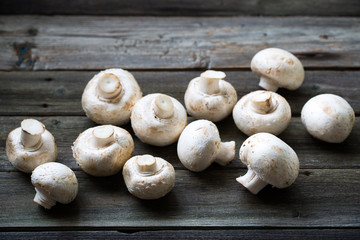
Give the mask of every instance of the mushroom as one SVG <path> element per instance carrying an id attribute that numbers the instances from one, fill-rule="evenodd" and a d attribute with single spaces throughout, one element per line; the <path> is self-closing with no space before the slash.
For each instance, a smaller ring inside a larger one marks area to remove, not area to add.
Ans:
<path id="1" fill-rule="evenodd" d="M 258 133 L 251 136 L 245 140 L 240 149 L 240 158 L 243 163 L 247 165 L 248 169 L 246 174 L 236 179 L 238 182 L 248 189 L 251 193 L 256 194 L 268 184 L 278 188 L 285 188 L 291 185 L 296 179 L 299 173 L 299 160 L 294 150 L 279 138 L 269 133 Z"/>
<path id="2" fill-rule="evenodd" d="M 110 125 L 104 125 L 95 127 L 86 130 L 78 136 L 72 148 L 74 157 L 76 160 L 78 165 L 87 173 L 94 176 L 108 176 L 113 175 L 119 172 L 125 163 L 132 155 L 134 148 L 134 143 L 130 134 L 122 128 Z"/>
<path id="3" fill-rule="evenodd" d="M 99 124 L 106 124 L 121 125 L 125 124 L 130 120 L 130 116 L 132 109 L 135 104 L 142 96 L 141 89 L 132 74 L 122 69 L 106 69 L 108 70 L 102 71 L 93 77 L 88 83 L 82 95 L 82 107 L 88 117 L 95 122 Z"/>
<path id="4" fill-rule="evenodd" d="M 304 78 L 304 69 L 299 59 L 289 52 L 278 48 L 268 48 L 260 51 L 252 58 L 251 65 L 251 69 L 254 73 L 260 77 L 259 86 L 267 90 L 271 91 L 276 92 L 279 87 L 285 88 L 290 90 L 294 90 L 298 88 L 302 85 Z"/>
<path id="5" fill-rule="evenodd" d="M 284 131 L 290 123 L 291 117 L 291 109 L 285 98 L 276 93 L 269 91 L 258 90 L 250 93 L 242 97 L 235 106 L 233 110 L 233 117 L 236 125 L 241 131 L 249 136 L 261 132 L 266 132 L 277 135 Z"/>
<path id="6" fill-rule="evenodd" d="M 125 164 L 123 170 L 123 175 L 128 191 L 133 195 L 141 199 L 151 200 L 160 198 L 164 196 L 173 189 L 175 182 L 175 171 L 172 165 L 168 162 L 163 159 L 158 157 L 154 157 L 150 155 L 143 155 L 141 156 L 135 156 L 128 160 Z"/>
<path id="7" fill-rule="evenodd" d="M 214 162 L 224 166 L 231 162 L 235 156 L 235 141 L 225 142 L 221 142 L 218 129 L 215 124 L 207 120 L 198 120 L 189 124 L 180 135 L 177 147 L 177 153 L 180 160 L 185 167 L 190 170 L 195 172 L 199 172 L 204 170 Z"/>
<path id="8" fill-rule="evenodd" d="M 237 101 L 237 95 L 236 91 L 232 85 L 228 82 L 222 79 L 226 76 L 224 72 L 219 71 L 207 70 L 198 77 L 190 81 L 190 82 L 185 93 L 185 103 L 188 113 L 195 118 L 200 119 L 206 119 L 215 122 L 222 120 L 230 114 L 233 108 Z"/>
<path id="9" fill-rule="evenodd" d="M 67 204 L 73 201 L 77 195 L 78 191 L 78 182 L 76 176 L 72 170 L 68 167 L 63 164 L 55 162 L 49 162 L 51 163 L 46 163 L 39 166 L 34 170 L 31 176 L 31 181 L 35 189 L 36 193 L 35 197 L 33 201 L 47 209 L 51 209 L 58 201 L 63 204 Z"/>
<path id="10" fill-rule="evenodd" d="M 57 156 L 57 147 L 53 136 L 45 127 L 42 123 L 37 120 L 33 119 L 24 119 L 21 123 L 21 127 L 19 127 L 10 132 L 7 138 L 6 143 L 6 153 L 9 160 L 12 165 L 19 170 L 26 173 L 30 173 L 38 166 L 45 163 L 55 161 Z"/>
<path id="11" fill-rule="evenodd" d="M 354 111 L 350 105 L 346 100 L 339 96 L 332 94 L 322 94 L 314 97 L 307 101 L 303 107 L 301 113 L 301 119 L 303 124 L 309 133 L 314 137 L 323 141 L 331 143 L 340 143 L 344 141 L 349 135 L 354 125 L 355 119 L 355 115 Z"/>
<path id="12" fill-rule="evenodd" d="M 162 94 L 156 93 L 154 94 L 150 94 L 142 98 L 135 105 L 131 117 L 131 125 L 136 135 L 142 142 L 156 146 L 165 146 L 176 142 L 187 123 L 187 117 L 186 110 L 179 101 L 169 96 Z"/>

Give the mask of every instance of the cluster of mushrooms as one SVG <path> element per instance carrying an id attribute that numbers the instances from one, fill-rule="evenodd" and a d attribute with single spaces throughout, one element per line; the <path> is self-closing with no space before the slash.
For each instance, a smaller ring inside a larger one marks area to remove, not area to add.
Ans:
<path id="1" fill-rule="evenodd" d="M 248 170 L 246 174 L 235 179 L 255 195 L 268 184 L 278 188 L 288 187 L 295 181 L 299 173 L 299 160 L 294 150 L 277 136 L 286 129 L 291 119 L 291 110 L 287 100 L 275 92 L 279 88 L 296 89 L 300 87 L 304 79 L 304 69 L 299 59 L 287 51 L 275 48 L 269 48 L 256 53 L 251 62 L 251 70 L 260 77 L 260 86 L 265 89 L 252 92 L 244 96 L 237 102 L 237 92 L 230 83 L 224 80 L 225 72 L 209 70 L 190 81 L 184 97 L 186 110 L 180 102 L 168 95 L 157 93 L 142 96 L 141 89 L 132 74 L 122 69 L 108 69 L 97 74 L 89 81 L 82 95 L 82 107 L 89 118 L 100 125 L 86 130 L 79 135 L 72 148 L 74 158 L 83 171 L 94 176 L 108 176 L 116 174 L 122 169 L 122 174 L 129 192 L 140 199 L 156 199 L 162 197 L 173 189 L 175 182 L 175 171 L 172 165 L 164 159 L 149 155 L 133 156 L 134 144 L 132 136 L 124 128 L 117 127 L 130 121 L 135 135 L 144 143 L 156 146 L 167 146 L 177 141 L 177 154 L 182 164 L 191 171 L 198 172 L 205 170 L 214 162 L 224 166 L 235 158 L 235 141 L 221 142 L 219 131 L 214 123 L 222 120 L 232 113 L 236 126 L 245 134 L 249 136 L 240 147 L 239 155 L 242 162 L 247 165 Z M 41 122 L 33 119 L 26 119 L 21 122 L 21 126 L 9 133 L 6 143 L 6 152 L 9 160 L 14 167 L 26 173 L 32 173 L 31 180 L 36 192 L 34 201 L 49 210 L 57 202 L 65 204 L 74 200 L 78 191 L 78 181 L 73 171 L 65 165 L 55 162 L 57 155 L 57 149 L 54 138 Z M 342 97 L 331 94 L 321 94 L 310 99 L 304 106 L 301 112 L 302 123 L 312 136 L 321 140 L 332 143 L 339 143 L 345 140 L 353 128 L 355 117 L 353 109 Z M 198 120 L 187 125 L 187 113 Z"/>

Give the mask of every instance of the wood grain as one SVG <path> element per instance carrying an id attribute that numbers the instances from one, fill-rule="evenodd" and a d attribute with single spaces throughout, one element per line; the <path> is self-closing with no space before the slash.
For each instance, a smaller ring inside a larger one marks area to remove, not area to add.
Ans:
<path id="1" fill-rule="evenodd" d="M 34 115 L 45 116 L 70 115 L 85 116 L 81 106 L 81 95 L 87 83 L 97 72 L 91 71 L 42 71 L 0 72 L 0 115 Z M 358 94 L 360 90 L 360 71 L 316 71 L 310 70 L 306 72 L 304 84 L 296 91 L 289 91 L 281 88 L 278 93 L 285 97 L 289 102 L 294 116 L 299 116 L 303 105 L 313 96 L 324 93 L 330 93 L 339 95 L 346 99 L 353 108 L 356 114 L 360 114 L 360 100 Z M 184 104 L 183 98 L 188 82 L 192 79 L 200 75 L 201 71 L 131 71 L 141 86 L 144 95 L 155 92 L 159 92 L 171 95 Z M 225 71 L 227 76 L 226 80 L 230 82 L 235 87 L 239 98 L 252 91 L 259 90 L 258 81 L 258 77 L 249 71 L 230 71 Z"/>
<path id="2" fill-rule="evenodd" d="M 79 240 L 98 239 L 125 239 L 129 240 L 136 239 L 147 239 L 151 240 L 166 239 L 221 239 L 225 240 L 230 239 L 255 240 L 271 239 L 286 240 L 290 239 L 301 240 L 323 239 L 330 240 L 336 239 L 340 240 L 347 239 L 356 239 L 360 233 L 360 229 L 303 229 L 245 229 L 207 230 L 163 230 L 141 231 L 126 231 L 126 232 L 110 230 L 96 231 L 52 231 L 30 232 L 0 232 L 0 237 L 3 239 L 21 239 L 25 238 L 29 240 L 50 239 L 73 239 L 75 238 Z"/>
<path id="3" fill-rule="evenodd" d="M 129 69 L 184 69 L 227 68 L 249 68 L 250 62 L 255 53 L 264 48 L 271 47 L 279 47 L 290 51 L 300 58 L 306 68 L 353 68 L 360 69 L 360 18 L 308 17 L 241 17 L 225 18 L 217 17 L 205 18 L 176 17 L 166 18 L 143 17 L 47 16 L 0 16 L 0 50 L 2 54 L 0 65 L 1 70 L 27 69 L 38 70 L 95 70 L 119 66 Z"/>
<path id="4" fill-rule="evenodd" d="M 50 1 L 42 0 L 2 0 L 0 3 L 0 14 L 64 14 L 87 15 L 93 14 L 98 15 L 126 15 L 169 16 L 222 16 L 245 15 L 284 16 L 298 15 L 313 16 L 359 16 L 360 11 L 360 7 L 357 0 L 320 0 L 316 1 L 306 0 L 299 1 L 293 0 L 262 1 L 230 0 L 217 1 L 215 0 L 208 1 L 194 0 L 174 0 L 170 1 L 162 0 L 151 2 L 144 0 L 121 1 L 111 0 L 54 0 Z"/>
<path id="5" fill-rule="evenodd" d="M 176 183 L 174 189 L 162 199 L 151 201 L 139 200 L 128 193 L 121 174 L 110 177 L 97 178 L 87 175 L 81 171 L 76 171 L 79 183 L 79 193 L 75 201 L 67 205 L 57 204 L 52 210 L 48 211 L 37 205 L 32 201 L 35 191 L 31 184 L 29 175 L 17 172 L 0 172 L 0 201 L 4 207 L 0 213 L 0 229 L 10 231 L 31 227 L 34 230 L 54 230 L 71 229 L 84 230 L 96 227 L 111 229 L 145 229 L 190 228 L 197 226 L 210 228 L 229 227 L 295 227 L 360 227 L 360 205 L 358 200 L 360 196 L 360 169 L 312 169 L 308 171 L 302 171 L 294 184 L 290 188 L 279 190 L 268 186 L 257 195 L 253 195 L 234 180 L 237 176 L 246 173 L 244 169 L 213 170 L 196 173 L 192 173 L 186 170 L 176 170 Z"/>
<path id="6" fill-rule="evenodd" d="M 301 122 L 300 117 L 293 118 L 288 128 L 279 137 L 291 146 L 297 154 L 300 160 L 300 166 L 302 169 L 319 168 L 360 168 L 360 141 L 360 118 L 357 116 L 355 127 L 347 140 L 340 144 L 331 144 L 319 141 L 311 137 L 306 131 Z M 57 160 L 58 161 L 67 165 L 74 169 L 80 170 L 72 156 L 71 147 L 77 136 L 87 128 L 95 126 L 95 124 L 85 117 L 77 117 L 65 116 L 63 117 L 35 117 L 39 120 L 44 123 L 47 129 L 52 132 L 56 140 L 59 152 Z M 229 169 L 247 168 L 239 159 L 238 152 L 241 145 L 247 137 L 237 129 L 231 117 L 216 124 L 218 127 L 222 141 L 229 141 L 234 140 L 236 143 L 236 157 L 228 166 L 224 167 L 214 164 L 209 168 L 225 171 Z M 155 147 L 142 143 L 134 134 L 131 128 L 130 124 L 123 127 L 130 132 L 133 137 L 135 144 L 134 155 L 150 154 L 161 157 L 173 164 L 176 169 L 185 169 L 177 157 L 176 143 L 166 147 Z M 20 126 L 20 123 L 25 116 L 17 117 L 0 117 L 1 126 L 0 131 L 0 171 L 16 171 L 7 159 L 4 146 L 8 133 L 13 129 Z M 189 118 L 189 123 L 195 119 Z"/>

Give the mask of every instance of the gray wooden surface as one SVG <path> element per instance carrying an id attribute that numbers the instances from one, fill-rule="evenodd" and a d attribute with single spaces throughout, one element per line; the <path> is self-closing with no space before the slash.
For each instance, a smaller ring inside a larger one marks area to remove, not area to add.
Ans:
<path id="1" fill-rule="evenodd" d="M 0 19 L 0 171 L 0 238 L 18 239 L 89 238 L 125 239 L 146 238 L 154 239 L 197 238 L 290 239 L 355 239 L 359 237 L 360 221 L 360 117 L 360 51 L 359 18 L 350 17 L 143 17 L 3 15 Z M 246 136 L 236 129 L 231 116 L 217 124 L 223 141 L 236 140 L 236 158 L 228 166 L 222 167 L 215 164 L 201 173 L 191 173 L 181 165 L 176 154 L 176 144 L 164 148 L 152 147 L 141 143 L 134 135 L 129 124 L 122 126 L 133 135 L 135 143 L 135 155 L 148 153 L 165 158 L 175 166 L 177 178 L 175 188 L 164 198 L 153 201 L 138 200 L 127 192 L 121 173 L 111 177 L 96 178 L 83 173 L 72 158 L 71 145 L 79 133 L 96 124 L 85 117 L 80 104 L 82 90 L 94 74 L 103 68 L 120 67 L 129 69 L 135 76 L 145 94 L 160 92 L 171 95 L 183 103 L 183 96 L 188 82 L 209 67 L 226 71 L 228 81 L 234 85 L 239 97 L 258 88 L 258 80 L 249 69 L 250 60 L 257 51 L 270 45 L 293 51 L 305 65 L 307 79 L 298 91 L 278 90 L 291 104 L 293 116 L 289 127 L 279 137 L 293 147 L 300 159 L 300 176 L 291 187 L 281 190 L 267 187 L 255 197 L 234 180 L 246 171 L 246 167 L 239 161 L 238 150 Z M 30 175 L 19 172 L 8 162 L 5 152 L 5 141 L 8 133 L 20 124 L 21 120 L 30 117 L 40 119 L 55 136 L 59 150 L 58 161 L 72 168 L 80 181 L 79 196 L 69 205 L 57 204 L 50 212 L 32 202 L 35 192 L 30 182 Z M 312 138 L 301 125 L 300 112 L 303 104 L 311 97 L 322 93 L 333 93 L 343 96 L 352 106 L 356 113 L 355 127 L 347 140 L 340 144 L 328 144 Z M 9 13 L 24 13 L 21 6 L 12 12 L 8 1 L 0 4 L 9 4 Z M 46 13 L 46 8 L 37 8 L 26 13 Z M 93 14 L 91 8 L 86 12 L 62 12 L 66 14 Z M 205 5 L 199 15 L 209 15 Z M 343 15 L 355 16 L 343 10 Z M 114 10 L 111 14 L 123 14 Z M 322 15 L 320 9 L 316 15 Z"/>
<path id="2" fill-rule="evenodd" d="M 251 59 L 256 52 L 266 47 L 279 47 L 293 52 L 302 62 L 306 68 L 360 68 L 359 56 L 360 52 L 360 18 L 323 17 L 288 17 L 284 18 L 274 17 L 203 17 L 199 18 L 183 17 L 166 18 L 148 17 L 118 17 L 56 16 L 52 17 L 38 16 L 0 16 L 0 51 L 2 55 L 0 62 L 0 70 L 28 69 L 33 70 L 95 70 L 119 66 L 129 69 L 145 69 L 149 70 L 160 69 L 166 69 L 243 68 L 249 68 Z"/>
<path id="3" fill-rule="evenodd" d="M 59 14 L 82 15 L 120 15 L 131 16 L 135 15 L 146 16 L 214 16 L 234 16 L 238 15 L 273 16 L 291 16 L 295 15 L 306 16 L 359 16 L 360 12 L 360 5 L 358 0 L 273 0 L 269 1 L 255 0 L 250 1 L 246 0 L 210 0 L 206 1 L 198 0 L 158 0 L 154 1 L 142 0 L 133 0 L 129 1 L 123 0 L 53 0 L 49 1 L 45 0 L 2 0 L 0 3 L 0 14 Z"/>

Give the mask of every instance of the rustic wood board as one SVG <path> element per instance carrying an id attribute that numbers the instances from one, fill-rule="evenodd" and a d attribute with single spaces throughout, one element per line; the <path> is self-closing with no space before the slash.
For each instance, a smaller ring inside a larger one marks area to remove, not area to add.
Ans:
<path id="1" fill-rule="evenodd" d="M 81 95 L 87 83 L 97 72 L 93 71 L 34 71 L 8 72 L 0 71 L 0 115 L 24 115 L 24 113 L 31 115 L 84 115 L 81 105 Z M 360 71 L 341 71 L 337 70 L 315 71 L 310 70 L 306 72 L 304 84 L 296 91 L 289 91 L 281 88 L 278 93 L 285 97 L 289 102 L 294 116 L 299 116 L 303 105 L 313 96 L 324 93 L 330 93 L 339 95 L 345 98 L 353 108 L 356 114 L 360 114 L 360 103 L 359 99 L 360 83 Z M 188 82 L 192 79 L 200 75 L 201 71 L 131 71 L 137 80 L 142 89 L 144 95 L 151 93 L 158 92 L 169 94 L 184 104 L 183 98 Z M 261 89 L 258 85 L 259 78 L 250 71 L 236 71 L 228 70 L 226 79 L 235 87 L 239 98 L 252 91 Z"/>
<path id="2" fill-rule="evenodd" d="M 282 239 L 295 238 L 353 239 L 359 236 L 360 226 L 360 157 L 360 96 L 360 19 L 352 17 L 212 17 L 223 15 L 236 15 L 246 11 L 251 15 L 264 14 L 276 15 L 301 14 L 324 16 L 358 16 L 357 3 L 352 0 L 341 1 L 331 0 L 324 8 L 320 8 L 323 1 L 304 1 L 300 3 L 291 1 L 247 2 L 240 7 L 227 0 L 214 12 L 210 3 L 194 4 L 176 12 L 177 4 L 184 5 L 188 1 L 171 1 L 163 15 L 193 15 L 197 7 L 198 16 L 213 16 L 211 17 L 159 17 L 59 16 L 0 16 L 0 124 L 0 200 L 4 206 L 0 212 L 0 231 L 0 238 L 54 238 L 58 237 L 101 238 L 141 238 L 150 236 L 154 239 L 187 238 L 244 238 L 261 239 L 265 237 Z M 141 86 L 144 93 L 161 92 L 171 95 L 182 102 L 187 83 L 207 68 L 221 69 L 227 72 L 227 80 L 234 85 L 240 97 L 249 92 L 258 89 L 258 79 L 249 69 L 251 57 L 260 49 L 273 46 L 287 49 L 296 54 L 305 65 L 306 80 L 298 91 L 278 90 L 291 104 L 293 117 L 287 130 L 279 136 L 297 152 L 300 160 L 300 174 L 294 185 L 282 190 L 267 187 L 255 197 L 234 180 L 246 172 L 246 167 L 239 161 L 238 148 L 247 137 L 237 130 L 231 116 L 217 124 L 223 141 L 235 140 L 237 153 L 233 162 L 224 167 L 215 164 L 202 173 L 193 173 L 184 168 L 177 157 L 175 144 L 165 148 L 152 147 L 141 143 L 134 135 L 129 124 L 124 126 L 132 135 L 135 141 L 135 155 L 148 153 L 162 157 L 174 165 L 177 175 L 176 186 L 170 194 L 156 201 L 138 200 L 127 192 L 121 173 L 111 177 L 97 178 L 85 174 L 76 164 L 72 156 L 71 146 L 79 133 L 96 124 L 84 116 L 80 102 L 81 94 L 86 84 L 96 72 L 105 68 L 120 67 L 131 70 Z M 17 172 L 8 161 L 5 152 L 5 140 L 10 131 L 19 126 L 21 119 L 32 117 L 41 120 L 55 136 L 59 150 L 58 161 L 71 167 L 78 177 L 80 185 L 79 194 L 75 201 L 67 206 L 59 204 L 49 211 L 32 202 L 35 192 L 30 182 L 30 175 Z M 356 113 L 355 127 L 347 140 L 340 144 L 328 144 L 312 138 L 301 125 L 300 114 L 301 108 L 308 99 L 320 93 L 333 93 L 343 96 L 352 106 Z M 37 0 L 38 8 L 27 8 L 28 13 L 93 14 L 95 7 L 104 10 L 111 6 L 112 0 L 90 0 L 86 9 L 76 8 L 78 1 L 71 1 L 66 11 L 62 8 L 50 11 L 59 2 L 55 1 L 47 5 Z M 145 9 L 149 15 L 160 14 L 156 6 L 147 3 L 135 8 L 136 0 L 119 9 L 115 9 L 105 14 L 140 14 Z M 10 3 L 6 0 L 0 3 L 0 14 L 7 5 L 10 14 L 17 1 Z M 270 10 L 283 2 L 283 14 Z M 17 11 L 24 11 L 24 5 L 19 5 Z M 306 12 L 297 12 L 305 7 Z M 263 8 L 254 10 L 260 4 Z"/>
<path id="3" fill-rule="evenodd" d="M 0 70 L 26 69 L 41 70 L 67 70 L 71 69 L 86 70 L 93 70 L 119 66 L 129 69 L 187 69 L 210 68 L 249 68 L 251 59 L 257 51 L 267 47 L 279 47 L 290 51 L 299 57 L 306 68 L 360 68 L 360 18 L 322 17 L 266 17 L 235 17 L 231 18 L 217 17 L 201 17 L 197 18 L 183 17 L 171 18 L 135 17 L 53 16 L 0 16 L 0 51 L 2 55 L 0 62 Z"/>
<path id="4" fill-rule="evenodd" d="M 176 170 L 176 183 L 174 189 L 162 199 L 151 201 L 139 200 L 128 193 L 121 174 L 110 177 L 96 178 L 88 175 L 81 171 L 76 171 L 79 183 L 79 193 L 75 201 L 67 205 L 58 204 L 50 211 L 46 210 L 32 201 L 35 192 L 30 182 L 30 175 L 18 172 L 0 172 L 0 200 L 5 207 L 0 213 L 0 228 L 9 231 L 22 228 L 63 230 L 68 228 L 79 229 L 98 227 L 120 229 L 142 229 L 191 228 L 195 226 L 206 227 L 303 227 L 360 227 L 360 207 L 359 203 L 360 193 L 360 169 L 310 169 L 311 173 L 302 170 L 296 182 L 290 187 L 282 190 L 272 188 L 268 186 L 257 195 L 253 195 L 234 180 L 237 176 L 245 173 L 245 169 L 231 169 L 223 170 L 209 169 L 200 173 L 193 173 L 187 170 Z"/>
<path id="5" fill-rule="evenodd" d="M 146 15 L 169 16 L 221 16 L 244 15 L 284 16 L 294 15 L 331 16 L 359 16 L 360 10 L 360 6 L 358 0 L 319 0 L 315 1 L 309 0 L 304 0 L 300 1 L 292 0 L 262 1 L 232 0 L 225 0 L 219 1 L 213 0 L 209 1 L 195 0 L 158 0 L 155 2 L 144 0 L 134 0 L 130 1 L 120 0 L 90 0 L 86 1 L 78 0 L 54 0 L 50 1 L 42 0 L 2 0 L 0 3 L 0 14 L 80 14 L 111 15 Z"/>
<path id="6" fill-rule="evenodd" d="M 57 239 L 61 238 L 70 239 L 86 240 L 91 239 L 125 239 L 129 240 L 134 239 L 147 239 L 151 240 L 166 239 L 219 239 L 225 240 L 230 239 L 254 240 L 275 239 L 281 240 L 296 239 L 303 240 L 324 239 L 328 240 L 337 239 L 341 240 L 348 239 L 354 239 L 354 236 L 360 236 L 360 229 L 303 229 L 246 229 L 236 230 L 232 229 L 222 230 L 163 230 L 141 231 L 125 231 L 127 232 L 113 230 L 91 231 L 52 231 L 30 232 L 0 232 L 0 237 L 3 239 L 20 239 L 25 238 L 29 240 L 34 239 Z"/>
<path id="7" fill-rule="evenodd" d="M 314 139 L 308 134 L 303 126 L 299 117 L 296 117 L 291 120 L 290 126 L 279 137 L 291 146 L 296 152 L 300 160 L 300 167 L 304 169 L 315 168 L 360 168 L 360 118 L 357 116 L 355 127 L 347 140 L 340 144 L 333 144 L 327 143 Z M 56 140 L 59 152 L 57 161 L 61 162 L 74 169 L 79 170 L 72 155 L 71 146 L 79 134 L 86 129 L 97 125 L 85 117 L 80 117 L 64 116 L 62 117 L 35 117 L 39 120 L 44 123 L 48 130 L 53 133 Z M 214 164 L 210 168 L 226 171 L 229 169 L 246 168 L 239 159 L 238 152 L 241 145 L 247 136 L 239 131 L 234 124 L 232 117 L 228 117 L 227 119 L 216 124 L 219 129 L 221 137 L 223 141 L 229 141 L 234 140 L 236 143 L 236 157 L 228 166 L 224 167 Z M 166 147 L 155 147 L 142 143 L 134 134 L 129 123 L 123 127 L 130 132 L 133 137 L 135 144 L 134 155 L 151 154 L 161 157 L 173 164 L 176 169 L 185 169 L 177 157 L 176 143 Z M 20 122 L 27 116 L 20 116 L 16 117 L 0 117 L 1 126 L 0 131 L 0 171 L 13 171 L 15 170 L 7 159 L 4 146 L 8 133 L 13 129 L 20 126 Z M 189 118 L 189 122 L 193 121 L 193 118 Z"/>

